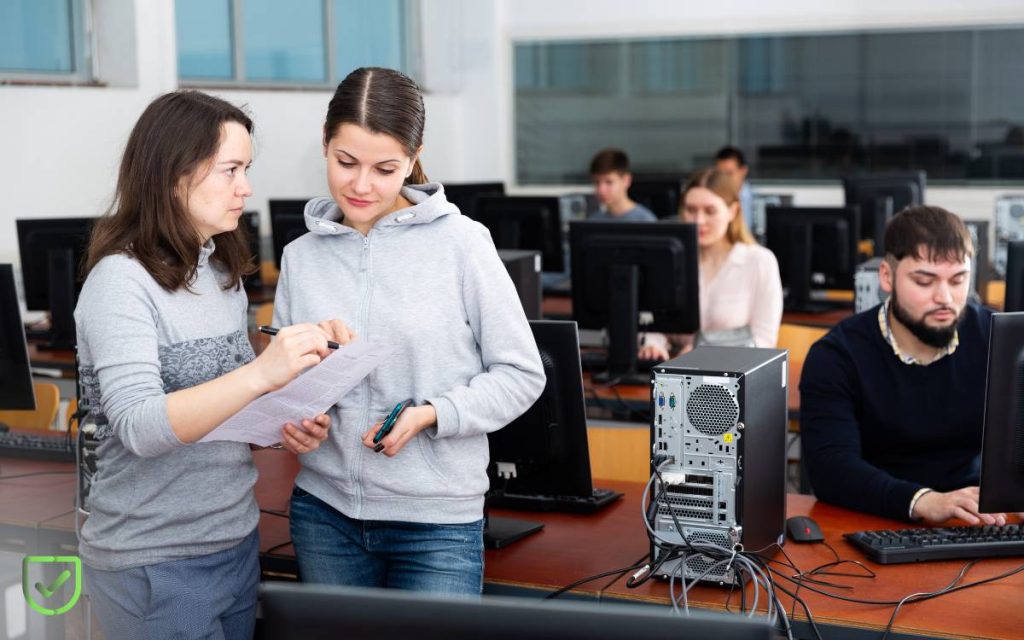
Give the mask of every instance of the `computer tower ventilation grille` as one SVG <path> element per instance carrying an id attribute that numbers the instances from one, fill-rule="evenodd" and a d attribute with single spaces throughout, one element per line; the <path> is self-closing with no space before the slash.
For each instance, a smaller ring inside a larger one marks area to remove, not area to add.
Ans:
<path id="1" fill-rule="evenodd" d="M 701 384 L 694 389 L 687 402 L 686 410 L 689 421 L 695 428 L 706 435 L 715 436 L 721 435 L 736 426 L 739 415 L 738 405 L 734 397 L 725 387 L 715 384 Z"/>

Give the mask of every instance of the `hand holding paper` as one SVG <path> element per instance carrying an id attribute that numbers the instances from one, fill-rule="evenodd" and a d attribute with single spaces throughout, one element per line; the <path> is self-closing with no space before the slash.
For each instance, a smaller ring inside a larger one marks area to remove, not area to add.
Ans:
<path id="1" fill-rule="evenodd" d="M 286 423 L 300 424 L 302 420 L 324 413 L 373 370 L 391 355 L 391 350 L 371 342 L 355 341 L 327 355 L 318 365 L 312 367 L 283 387 L 258 398 L 221 424 L 198 442 L 204 442 L 225 440 L 251 443 L 260 446 L 268 446 L 281 441 L 281 430 Z"/>

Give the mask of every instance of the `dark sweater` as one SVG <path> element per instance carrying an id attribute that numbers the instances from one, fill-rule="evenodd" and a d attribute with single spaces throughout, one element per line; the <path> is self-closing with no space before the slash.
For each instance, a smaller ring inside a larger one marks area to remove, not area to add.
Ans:
<path id="1" fill-rule="evenodd" d="M 970 303 L 958 327 L 959 345 L 954 352 L 927 366 L 903 364 L 880 332 L 877 307 L 844 320 L 810 348 L 802 371 L 800 420 L 803 458 L 817 498 L 843 507 L 908 521 L 910 500 L 922 486 L 943 492 L 978 484 L 988 345 L 991 311 Z"/>

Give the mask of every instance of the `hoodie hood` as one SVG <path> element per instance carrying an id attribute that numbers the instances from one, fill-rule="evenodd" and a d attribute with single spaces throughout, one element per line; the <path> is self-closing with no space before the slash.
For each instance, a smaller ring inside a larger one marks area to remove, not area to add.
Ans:
<path id="1" fill-rule="evenodd" d="M 411 202 L 412 206 L 397 210 L 380 219 L 372 228 L 377 229 L 418 224 L 428 224 L 447 215 L 460 215 L 458 208 L 447 200 L 441 183 L 427 183 L 418 185 L 409 185 L 401 188 L 401 195 Z M 332 197 L 317 197 L 307 202 L 304 211 L 306 225 L 310 232 L 321 235 L 338 235 L 359 232 L 343 224 L 344 215 Z"/>

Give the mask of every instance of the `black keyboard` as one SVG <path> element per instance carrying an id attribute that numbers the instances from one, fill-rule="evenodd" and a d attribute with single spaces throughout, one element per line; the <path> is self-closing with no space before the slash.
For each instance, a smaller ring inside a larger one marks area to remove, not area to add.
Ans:
<path id="1" fill-rule="evenodd" d="M 9 431 L 0 433 L 0 457 L 10 457 L 50 461 L 75 462 L 74 442 L 69 443 L 66 436 L 58 434 L 52 435 Z"/>
<path id="2" fill-rule="evenodd" d="M 880 564 L 891 564 L 923 561 L 1010 556 L 1024 556 L 1024 527 L 1015 523 L 1002 526 L 987 525 L 938 528 L 926 528 L 866 531 L 844 534 L 845 538 L 861 550 L 870 559 Z"/>

